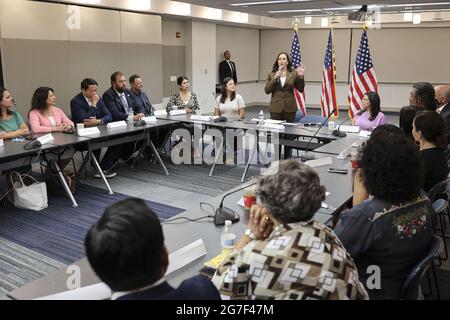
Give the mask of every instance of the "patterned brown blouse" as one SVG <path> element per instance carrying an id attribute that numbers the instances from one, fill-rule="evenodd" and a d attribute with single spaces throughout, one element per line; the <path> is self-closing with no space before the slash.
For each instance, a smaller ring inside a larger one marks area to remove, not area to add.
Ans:
<path id="1" fill-rule="evenodd" d="M 174 92 L 166 106 L 166 111 L 169 112 L 175 109 L 180 110 L 188 108 L 192 109 L 193 111 L 198 110 L 200 110 L 198 100 L 195 94 L 191 92 L 191 96 L 188 102 L 186 104 L 181 98 L 181 96 L 179 92 Z"/>
<path id="2" fill-rule="evenodd" d="M 300 222 L 277 227 L 267 239 L 252 241 L 238 251 L 230 255 L 217 271 L 212 280 L 220 292 L 223 299 L 275 299 L 290 300 L 313 299 L 368 299 L 368 295 L 363 285 L 358 278 L 358 272 L 352 259 L 331 229 L 317 221 L 313 220 L 306 222 Z"/>

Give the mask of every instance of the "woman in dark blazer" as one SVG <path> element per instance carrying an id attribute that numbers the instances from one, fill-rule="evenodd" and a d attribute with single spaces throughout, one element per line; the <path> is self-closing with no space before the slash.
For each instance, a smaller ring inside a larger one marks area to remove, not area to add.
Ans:
<path id="1" fill-rule="evenodd" d="M 265 89 L 265 94 L 271 94 L 271 99 L 269 109 L 271 119 L 280 120 L 285 120 L 288 122 L 294 122 L 296 112 L 298 109 L 294 93 L 294 88 L 301 92 L 303 92 L 305 86 L 304 77 L 304 68 L 302 64 L 296 69 L 294 69 L 288 54 L 284 52 L 278 54 L 277 58 L 274 63 L 272 70 L 268 75 L 266 82 Z M 285 158 L 289 158 L 291 155 L 291 148 L 285 147 Z M 288 136 L 284 138 L 293 138 Z"/>

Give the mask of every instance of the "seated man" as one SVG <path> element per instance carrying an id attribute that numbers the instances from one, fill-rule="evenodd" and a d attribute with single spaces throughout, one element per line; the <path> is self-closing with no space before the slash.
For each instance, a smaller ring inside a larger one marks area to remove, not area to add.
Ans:
<path id="1" fill-rule="evenodd" d="M 136 112 L 139 114 L 143 114 L 146 116 L 153 116 L 155 109 L 151 103 L 149 98 L 147 94 L 143 89 L 143 81 L 140 75 L 134 74 L 129 78 L 129 82 L 131 87 L 130 94 L 136 108 Z M 162 146 L 168 137 L 169 128 L 161 128 L 152 132 L 151 139 L 154 144 L 159 150 Z M 152 152 L 148 147 L 146 153 L 149 157 L 153 157 Z"/>
<path id="2" fill-rule="evenodd" d="M 102 100 L 97 94 L 98 84 L 94 79 L 86 78 L 81 83 L 81 92 L 72 99 L 70 103 L 72 120 L 75 124 L 82 123 L 86 126 L 93 126 L 106 124 L 112 121 L 112 116 L 111 114 L 104 104 Z M 100 161 L 101 149 L 93 151 L 95 157 Z M 117 174 L 115 172 L 111 172 L 104 177 L 111 178 Z M 110 168 L 105 168 L 105 164 L 99 166 L 105 171 Z"/>
<path id="3" fill-rule="evenodd" d="M 164 277 L 169 263 L 167 250 L 164 244 L 164 238 L 159 219 L 142 199 L 126 199 L 113 204 L 106 209 L 103 216 L 96 224 L 92 226 L 87 235 L 85 241 L 86 252 L 88 260 L 98 277 L 108 285 L 113 292 L 112 299 L 131 300 L 189 300 L 220 299 L 218 292 L 207 277 L 200 275 L 186 280 L 176 289 L 169 285 Z"/>

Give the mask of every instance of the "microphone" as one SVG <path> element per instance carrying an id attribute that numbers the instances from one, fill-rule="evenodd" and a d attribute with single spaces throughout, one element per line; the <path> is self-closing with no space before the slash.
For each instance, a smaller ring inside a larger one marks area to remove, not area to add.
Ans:
<path id="1" fill-rule="evenodd" d="M 281 83 L 280 77 L 276 77 L 276 81 L 277 83 Z M 280 67 L 279 66 L 278 71 L 281 71 L 285 69 L 282 67 Z"/>
<path id="2" fill-rule="evenodd" d="M 308 154 L 308 148 L 313 138 L 317 135 L 320 130 L 333 114 L 335 113 L 336 109 L 336 107 L 329 115 L 321 124 L 314 134 L 313 135 L 309 140 L 307 144 L 305 149 L 306 149 L 302 156 L 300 157 L 302 162 L 315 159 L 315 155 L 311 153 Z"/>
<path id="3" fill-rule="evenodd" d="M 223 206 L 223 203 L 226 197 L 237 192 L 242 190 L 248 187 L 256 184 L 256 182 L 250 184 L 230 192 L 224 195 L 221 200 L 219 207 L 216 209 L 214 219 L 214 223 L 216 226 L 220 225 L 224 225 L 226 220 L 231 220 L 233 224 L 234 223 L 239 221 L 240 217 L 235 211 L 229 208 Z"/>
<path id="4" fill-rule="evenodd" d="M 339 125 L 337 129 L 333 130 L 332 134 L 335 136 L 340 137 L 345 137 L 348 135 L 344 132 L 339 130 L 341 125 L 349 121 L 352 118 L 347 118 L 346 120 L 342 121 Z M 362 109 L 355 115 L 360 115 L 366 111 L 366 109 Z"/>

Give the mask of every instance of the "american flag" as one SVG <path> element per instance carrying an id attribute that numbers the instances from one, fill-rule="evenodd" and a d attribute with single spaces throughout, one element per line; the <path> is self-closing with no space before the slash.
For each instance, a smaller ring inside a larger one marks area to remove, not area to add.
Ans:
<path id="1" fill-rule="evenodd" d="M 301 59 L 300 46 L 297 32 L 298 31 L 294 30 L 291 49 L 291 55 L 293 67 L 296 68 L 302 63 Z M 304 114 L 302 115 L 306 115 L 305 93 L 305 91 L 301 92 L 300 92 L 294 87 L 294 94 L 295 96 L 298 109 Z"/>
<path id="2" fill-rule="evenodd" d="M 362 100 L 365 93 L 370 91 L 377 92 L 378 89 L 377 84 L 376 76 L 368 43 L 367 31 L 365 28 L 361 38 L 361 40 L 351 78 L 351 81 L 349 89 L 348 100 L 350 104 L 349 110 L 349 114 L 351 118 L 360 110 L 362 109 Z"/>
<path id="3" fill-rule="evenodd" d="M 330 115 L 333 110 L 335 109 L 334 116 L 338 116 L 338 109 L 335 84 L 336 80 L 336 72 L 334 52 L 333 35 L 332 30 L 330 30 L 326 52 L 324 61 L 323 78 L 322 83 L 321 100 L 321 104 L 322 116 L 327 117 Z"/>

